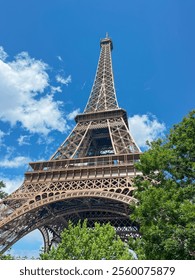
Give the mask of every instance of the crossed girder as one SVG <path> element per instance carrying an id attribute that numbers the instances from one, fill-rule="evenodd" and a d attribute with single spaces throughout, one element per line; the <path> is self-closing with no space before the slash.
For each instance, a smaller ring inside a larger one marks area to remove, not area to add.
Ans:
<path id="1" fill-rule="evenodd" d="M 128 226 L 129 214 L 129 204 L 135 204 L 136 200 L 132 196 L 133 188 L 129 179 L 125 178 L 114 178 L 110 179 L 106 179 L 79 181 L 71 182 L 72 188 L 70 191 L 66 182 L 54 182 L 49 184 L 44 182 L 34 183 L 28 184 L 26 181 L 21 188 L 10 196 L 3 200 L 0 205 L 1 212 L 0 231 L 0 250 L 3 252 L 25 235 L 38 227 L 44 236 L 45 250 L 50 247 L 53 239 L 60 236 L 61 230 L 67 226 L 69 219 L 74 223 L 81 219 L 88 218 L 90 222 L 101 221 L 106 222 L 110 221 L 114 225 L 119 227 L 123 219 Z M 50 241 L 48 229 L 52 237 Z M 17 207 L 13 207 L 17 204 Z"/>
<path id="2" fill-rule="evenodd" d="M 108 38 L 104 40 L 103 44 L 101 44 L 101 51 L 96 74 L 94 82 L 90 96 L 86 107 L 84 112 L 86 113 L 93 112 L 104 111 L 112 109 L 117 109 L 118 107 L 118 103 L 116 97 L 113 74 L 112 65 L 111 55 L 112 45 L 112 41 Z"/>
<path id="3" fill-rule="evenodd" d="M 90 156 L 98 156 L 106 154 L 120 154 L 139 153 L 140 150 L 129 131 L 128 126 L 124 114 L 124 110 L 120 109 L 115 111 L 115 110 L 106 112 L 106 114 L 102 112 L 95 115 L 89 115 L 87 120 L 80 120 L 75 127 L 68 137 L 62 144 L 50 159 L 73 158 L 80 158 Z"/>
<path id="4" fill-rule="evenodd" d="M 129 205 L 136 204 L 137 200 L 133 196 L 133 177 L 138 174 L 135 168 L 135 164 L 139 159 L 141 152 L 129 131 L 127 114 L 125 110 L 118 107 L 115 90 L 112 66 L 111 53 L 113 46 L 111 39 L 107 37 L 100 42 L 101 50 L 95 79 L 88 102 L 83 114 L 76 115 L 76 125 L 69 135 L 48 161 L 29 163 L 29 169 L 25 174 L 24 182 L 17 190 L 0 202 L 0 252 L 4 252 L 22 237 L 35 229 L 39 229 L 43 236 L 45 250 L 49 249 L 52 245 L 59 242 L 61 231 L 67 227 L 69 220 L 74 224 L 87 218 L 89 227 L 93 227 L 96 221 L 103 223 L 110 222 L 115 228 L 117 232 L 125 241 L 129 235 L 137 236 L 137 228 L 130 220 L 130 209 Z"/>

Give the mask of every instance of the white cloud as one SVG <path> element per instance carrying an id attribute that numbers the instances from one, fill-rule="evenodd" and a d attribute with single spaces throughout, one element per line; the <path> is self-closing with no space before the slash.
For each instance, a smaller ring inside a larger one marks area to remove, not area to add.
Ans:
<path id="1" fill-rule="evenodd" d="M 26 145 L 30 145 L 29 140 L 30 142 L 30 136 L 28 135 L 22 135 L 17 139 L 19 146 Z"/>
<path id="2" fill-rule="evenodd" d="M 71 80 L 71 75 L 67 76 L 69 77 L 64 78 L 60 75 L 57 75 L 56 77 L 56 81 L 65 85 L 69 85 L 67 84 L 71 83 L 72 79 Z"/>
<path id="3" fill-rule="evenodd" d="M 11 251 L 10 249 L 10 254 L 16 257 L 26 257 L 29 259 L 31 259 L 33 257 L 38 258 L 41 250 L 43 246 L 43 238 L 41 232 L 38 230 L 34 230 L 25 236 L 12 246 Z"/>
<path id="4" fill-rule="evenodd" d="M 4 50 L 2 46 L 0 46 L 0 60 L 5 61 L 8 56 L 6 52 Z"/>
<path id="5" fill-rule="evenodd" d="M 14 146 L 9 146 L 5 145 L 5 149 L 6 153 L 5 151 L 6 155 L 6 158 L 9 158 L 13 156 L 16 150 L 16 147 Z"/>
<path id="6" fill-rule="evenodd" d="M 26 165 L 31 161 L 33 161 L 28 157 L 21 156 L 17 156 L 13 158 L 4 157 L 6 158 L 0 160 L 0 167 L 5 168 L 18 168 L 22 166 Z"/>
<path id="7" fill-rule="evenodd" d="M 63 61 L 62 57 L 61 56 L 57 56 L 57 57 L 59 61 Z"/>
<path id="8" fill-rule="evenodd" d="M 51 137 L 46 136 L 48 137 L 39 137 L 36 143 L 39 145 L 44 145 L 42 144 L 46 145 L 49 145 L 55 141 L 55 139 L 54 138 L 50 136 Z"/>
<path id="9" fill-rule="evenodd" d="M 20 176 L 18 176 L 11 178 L 6 178 L 5 176 L 1 176 L 0 174 L 0 181 L 3 181 L 4 182 L 6 186 L 4 190 L 5 192 L 9 194 L 16 190 L 17 189 L 21 186 L 24 180 L 24 177 Z"/>
<path id="10" fill-rule="evenodd" d="M 62 90 L 60 86 L 57 87 L 51 86 L 51 93 L 62 92 Z"/>
<path id="11" fill-rule="evenodd" d="M 80 109 L 79 108 L 70 113 L 66 116 L 68 120 L 74 120 L 75 117 L 80 113 Z"/>
<path id="12" fill-rule="evenodd" d="M 48 67 L 44 62 L 31 58 L 25 51 L 16 56 L 14 60 L 10 62 L 4 62 L 6 55 L 2 47 L 1 49 L 0 54 L 0 107 L 0 120 L 10 122 L 12 126 L 18 122 L 30 132 L 46 134 L 51 130 L 57 130 L 63 133 L 66 129 L 66 122 L 63 117 L 63 112 L 60 111 L 60 102 L 54 100 L 53 95 L 51 94 L 44 95 L 45 89 L 49 87 L 49 77 L 46 71 Z"/>
<path id="13" fill-rule="evenodd" d="M 151 142 L 152 141 L 160 137 L 164 136 L 164 133 L 166 129 L 165 124 L 158 121 L 156 117 L 150 114 L 146 114 L 142 115 L 135 115 L 131 117 L 128 118 L 130 130 L 134 139 L 139 147 L 145 148 L 147 147 L 146 142 L 147 141 Z"/>

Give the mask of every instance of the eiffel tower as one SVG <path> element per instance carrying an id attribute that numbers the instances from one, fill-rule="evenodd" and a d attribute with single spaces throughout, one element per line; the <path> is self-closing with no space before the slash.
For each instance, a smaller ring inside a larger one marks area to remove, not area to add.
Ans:
<path id="1" fill-rule="evenodd" d="M 87 218 L 89 228 L 94 226 L 95 221 L 102 223 L 110 222 L 115 228 L 117 233 L 124 239 L 130 235 L 136 234 L 138 228 L 129 220 L 130 210 L 129 205 L 137 202 L 132 193 L 134 189 L 132 179 L 137 173 L 134 164 L 139 158 L 141 152 L 129 131 L 126 111 L 118 106 L 115 89 L 112 66 L 111 53 L 113 46 L 112 40 L 108 36 L 100 41 L 101 48 L 100 55 L 94 82 L 88 102 L 83 113 L 76 116 L 76 125 L 70 134 L 48 161 L 29 163 L 29 168 L 25 175 L 23 185 L 0 202 L 0 253 L 4 252 L 25 235 L 38 228 L 43 237 L 45 251 L 49 249 L 53 243 L 59 243 L 61 231 L 67 226 L 70 220 L 74 224 Z"/>

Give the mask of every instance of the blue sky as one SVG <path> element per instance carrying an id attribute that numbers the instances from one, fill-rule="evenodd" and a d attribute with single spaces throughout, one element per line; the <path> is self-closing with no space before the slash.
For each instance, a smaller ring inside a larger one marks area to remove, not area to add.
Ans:
<path id="1" fill-rule="evenodd" d="M 127 110 L 132 135 L 144 151 L 146 139 L 152 140 L 167 133 L 174 124 L 179 122 L 188 112 L 194 108 L 195 94 L 195 44 L 194 33 L 195 19 L 194 15 L 195 5 L 194 0 L 136 0 L 92 0 L 55 0 L 27 0 L 0 0 L 1 15 L 0 20 L 0 179 L 6 183 L 8 193 L 20 186 L 29 161 L 48 160 L 74 126 L 74 116 L 79 112 L 83 111 L 90 93 L 96 70 L 100 50 L 99 41 L 108 32 L 113 41 L 114 48 L 112 54 L 115 84 L 119 106 Z M 36 232 L 13 247 L 15 254 L 37 255 L 36 250 L 41 246 L 40 238 Z"/>

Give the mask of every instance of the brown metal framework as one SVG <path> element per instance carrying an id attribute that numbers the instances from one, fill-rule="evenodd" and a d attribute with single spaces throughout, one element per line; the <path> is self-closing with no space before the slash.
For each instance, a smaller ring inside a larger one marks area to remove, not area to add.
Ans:
<path id="1" fill-rule="evenodd" d="M 21 187 L 0 202 L 0 252 L 4 252 L 13 244 L 28 233 L 35 229 L 39 229 L 42 233 L 46 251 L 50 248 L 53 243 L 59 242 L 61 232 L 70 219 L 74 224 L 87 218 L 89 227 L 93 227 L 96 221 L 103 223 L 109 222 L 115 227 L 118 234 L 124 239 L 131 234 L 136 235 L 137 229 L 130 219 L 130 209 L 129 205 L 137 202 L 133 195 L 133 189 L 132 178 L 137 174 L 134 165 L 139 158 L 141 152 L 132 137 L 129 131 L 126 111 L 118 107 L 114 84 L 111 56 L 113 45 L 111 39 L 107 37 L 100 42 L 101 50 L 95 79 L 88 102 L 83 114 L 76 115 L 76 126 L 49 161 L 29 163 L 29 169 L 25 174 L 24 182 Z"/>

